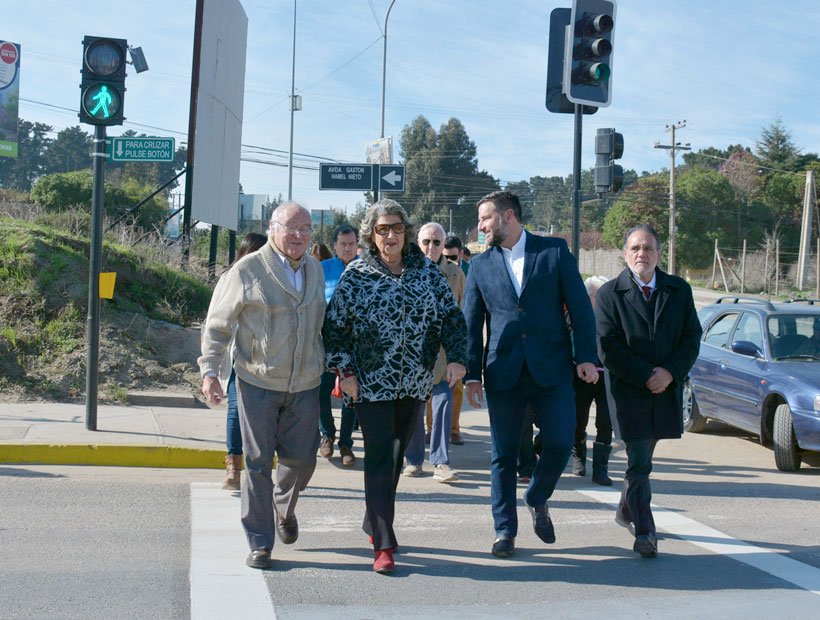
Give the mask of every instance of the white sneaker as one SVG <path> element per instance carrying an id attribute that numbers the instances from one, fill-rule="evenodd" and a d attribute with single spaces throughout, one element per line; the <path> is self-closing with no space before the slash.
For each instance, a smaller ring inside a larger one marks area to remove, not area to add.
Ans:
<path id="1" fill-rule="evenodd" d="M 408 477 L 418 477 L 422 472 L 422 465 L 407 465 L 402 472 L 402 475 Z"/>
<path id="2" fill-rule="evenodd" d="M 433 478 L 438 481 L 443 482 L 451 482 L 458 481 L 459 479 L 458 473 L 445 464 L 435 466 Z"/>

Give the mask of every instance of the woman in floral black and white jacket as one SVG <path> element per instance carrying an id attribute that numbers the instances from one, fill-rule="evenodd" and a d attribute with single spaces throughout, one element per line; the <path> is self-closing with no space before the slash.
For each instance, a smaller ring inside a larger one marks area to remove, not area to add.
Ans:
<path id="1" fill-rule="evenodd" d="M 366 249 L 360 259 L 349 264 L 338 283 L 327 309 L 323 331 L 327 367 L 338 372 L 345 401 L 355 408 L 364 438 L 365 454 L 364 464 L 366 507 L 363 529 L 369 535 L 375 551 L 374 571 L 385 573 L 394 571 L 392 554 L 398 545 L 393 529 L 395 494 L 405 450 L 424 405 L 432 393 L 433 371 L 440 345 L 445 349 L 448 364 L 446 380 L 452 385 L 464 376 L 466 361 L 466 327 L 464 318 L 439 267 L 426 258 L 411 240 L 414 234 L 406 213 L 398 202 L 383 199 L 369 208 L 360 227 L 360 244 Z"/>

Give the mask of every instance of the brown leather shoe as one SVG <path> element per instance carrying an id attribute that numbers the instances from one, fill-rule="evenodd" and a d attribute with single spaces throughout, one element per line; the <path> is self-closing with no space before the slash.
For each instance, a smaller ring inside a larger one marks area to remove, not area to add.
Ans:
<path id="1" fill-rule="evenodd" d="M 281 541 L 285 544 L 293 544 L 298 539 L 299 531 L 298 524 L 295 514 L 286 520 L 277 517 L 276 522 L 276 528 Z"/>
<path id="2" fill-rule="evenodd" d="M 334 439 L 323 435 L 320 440 L 319 455 L 324 458 L 329 459 L 333 456 L 334 450 Z"/>
<path id="3" fill-rule="evenodd" d="M 243 455 L 230 455 L 230 454 L 225 457 L 226 471 L 226 478 L 221 487 L 226 490 L 240 490 L 240 484 L 241 472 L 243 468 Z"/>
<path id="4" fill-rule="evenodd" d="M 265 548 L 252 551 L 246 559 L 246 565 L 249 567 L 259 569 L 266 569 L 271 567 L 272 563 L 270 550 Z"/>
<path id="5" fill-rule="evenodd" d="M 354 466 L 356 461 L 356 457 L 353 453 L 351 448 L 346 446 L 339 446 L 339 452 L 341 456 L 342 465 L 347 467 Z"/>

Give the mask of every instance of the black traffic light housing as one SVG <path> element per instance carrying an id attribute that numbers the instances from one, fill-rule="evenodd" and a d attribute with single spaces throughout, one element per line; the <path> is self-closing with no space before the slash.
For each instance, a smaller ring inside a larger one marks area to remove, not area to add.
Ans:
<path id="1" fill-rule="evenodd" d="M 574 0 L 569 24 L 567 31 L 564 70 L 564 81 L 567 99 L 574 103 L 603 107 L 610 106 L 611 96 L 613 41 L 616 7 L 615 0 Z"/>
<path id="2" fill-rule="evenodd" d="M 574 113 L 574 104 L 567 99 L 563 81 L 566 27 L 570 24 L 571 10 L 567 8 L 555 8 L 550 14 L 550 27 L 549 36 L 546 99 L 546 108 L 552 113 Z M 598 108 L 591 106 L 583 106 L 582 110 L 583 114 L 594 114 Z"/>
<path id="3" fill-rule="evenodd" d="M 86 36 L 83 41 L 83 56 L 80 111 L 79 116 L 81 122 L 94 125 L 121 125 L 124 120 L 123 112 L 124 104 L 127 50 L 127 40 L 114 38 Z"/>
<path id="4" fill-rule="evenodd" d="M 595 191 L 599 194 L 616 192 L 623 186 L 623 168 L 619 165 L 615 164 L 613 160 L 621 158 L 623 153 L 624 145 L 623 135 L 617 132 L 612 128 L 597 129 L 595 143 L 596 163 L 594 177 Z"/>

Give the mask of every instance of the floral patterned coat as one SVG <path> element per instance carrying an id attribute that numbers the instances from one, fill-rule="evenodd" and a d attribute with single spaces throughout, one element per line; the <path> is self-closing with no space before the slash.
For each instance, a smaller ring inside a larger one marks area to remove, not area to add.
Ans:
<path id="1" fill-rule="evenodd" d="M 414 243 L 404 259 L 404 268 L 401 275 L 392 274 L 385 264 L 372 252 L 366 252 L 360 259 L 349 264 L 336 287 L 327 309 L 322 333 L 326 350 L 326 365 L 329 370 L 350 369 L 356 374 L 359 385 L 359 402 L 387 401 L 408 397 L 426 401 L 432 393 L 433 371 L 440 345 L 444 347 L 448 362 L 456 362 L 466 365 L 466 323 L 441 268 L 427 259 Z M 346 396 L 346 404 L 353 402 Z"/>

